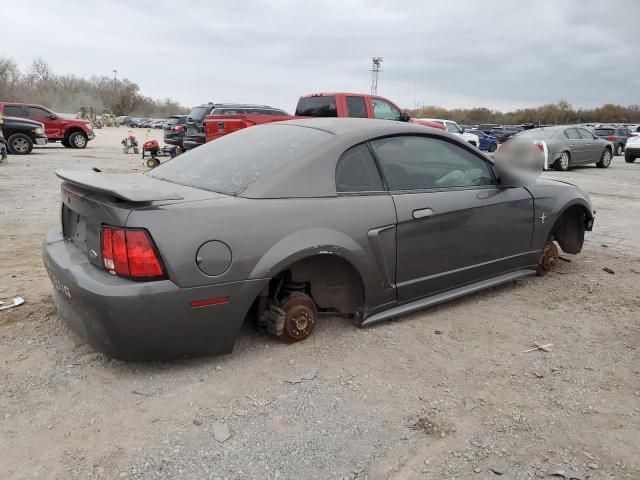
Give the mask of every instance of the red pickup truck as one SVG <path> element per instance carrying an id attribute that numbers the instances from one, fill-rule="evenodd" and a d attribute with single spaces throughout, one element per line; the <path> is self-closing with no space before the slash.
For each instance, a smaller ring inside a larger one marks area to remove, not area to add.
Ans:
<path id="1" fill-rule="evenodd" d="M 39 105 L 27 104 L 12 102 L 0 102 L 0 112 L 5 116 L 24 118 L 44 124 L 46 134 L 49 142 L 60 141 L 65 147 L 76 148 L 85 148 L 89 140 L 95 139 L 95 135 L 92 128 L 91 123 L 85 120 L 63 118 L 53 112 L 45 107 Z"/>
<path id="2" fill-rule="evenodd" d="M 444 130 L 444 126 L 438 123 L 422 120 L 413 119 L 392 102 L 384 97 L 366 94 L 350 93 L 318 93 L 302 96 L 299 100 L 294 116 L 270 115 L 240 115 L 236 116 L 220 115 L 209 115 L 205 117 L 204 128 L 207 142 L 237 130 L 258 124 L 308 117 L 343 117 L 381 119 L 409 122 Z"/>

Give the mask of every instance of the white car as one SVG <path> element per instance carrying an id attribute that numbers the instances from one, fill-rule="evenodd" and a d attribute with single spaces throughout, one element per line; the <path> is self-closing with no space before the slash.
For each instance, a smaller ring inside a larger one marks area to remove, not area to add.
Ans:
<path id="1" fill-rule="evenodd" d="M 640 158 L 640 135 L 635 135 L 637 136 L 632 136 L 628 137 L 625 147 L 625 161 L 628 163 L 632 163 L 637 159 L 635 158 Z"/>
<path id="2" fill-rule="evenodd" d="M 479 148 L 479 139 L 477 135 L 469 133 L 465 133 L 463 129 L 455 122 L 450 120 L 440 119 L 424 118 L 420 118 L 416 120 L 424 120 L 434 122 L 443 125 L 448 132 L 453 134 L 459 136 L 469 143 Z"/>

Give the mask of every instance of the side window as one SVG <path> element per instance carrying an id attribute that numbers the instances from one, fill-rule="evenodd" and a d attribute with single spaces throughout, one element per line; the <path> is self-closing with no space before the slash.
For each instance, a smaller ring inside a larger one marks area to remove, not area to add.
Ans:
<path id="1" fill-rule="evenodd" d="M 388 183 L 390 190 L 412 190 L 495 185 L 494 177 L 490 168 L 484 160 L 463 148 L 447 141 L 428 137 L 398 136 L 371 141 L 373 148 L 382 165 L 383 171 Z"/>
<path id="2" fill-rule="evenodd" d="M 566 138 L 570 140 L 574 140 L 581 139 L 580 135 L 577 129 L 573 128 L 571 128 L 564 131 Z"/>
<path id="3" fill-rule="evenodd" d="M 454 123 L 452 122 L 445 122 L 446 128 L 448 132 L 455 133 L 459 133 L 460 131 L 459 127 Z"/>
<path id="4" fill-rule="evenodd" d="M 366 145 L 362 144 L 351 148 L 342 155 L 337 164 L 336 171 L 336 188 L 337 192 L 378 192 L 384 190 L 383 184 L 373 159 Z"/>
<path id="5" fill-rule="evenodd" d="M 395 120 L 400 120 L 401 116 L 400 111 L 395 107 L 388 102 L 384 100 L 377 98 L 372 98 L 371 101 L 373 106 L 374 112 L 374 116 L 376 119 Z"/>
<path id="6" fill-rule="evenodd" d="M 579 133 L 581 138 L 587 140 L 592 140 L 594 139 L 594 135 L 590 132 L 587 130 L 583 128 L 578 129 L 578 131 Z"/>
<path id="7" fill-rule="evenodd" d="M 29 117 L 31 117 L 42 118 L 47 119 L 51 113 L 51 112 L 39 107 L 34 107 L 30 106 L 28 107 Z"/>
<path id="8" fill-rule="evenodd" d="M 22 105 L 5 105 L 4 108 L 4 115 L 7 116 L 12 116 L 21 117 L 25 116 L 25 114 L 24 109 Z"/>
<path id="9" fill-rule="evenodd" d="M 350 117 L 357 118 L 368 118 L 365 101 L 363 97 L 359 96 L 346 96 L 347 115 Z"/>

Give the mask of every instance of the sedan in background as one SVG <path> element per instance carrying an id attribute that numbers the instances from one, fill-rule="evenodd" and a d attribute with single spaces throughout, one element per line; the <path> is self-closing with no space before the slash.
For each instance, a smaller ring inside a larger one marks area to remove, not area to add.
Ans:
<path id="1" fill-rule="evenodd" d="M 611 142 L 614 147 L 614 155 L 619 156 L 623 154 L 627 140 L 629 137 L 629 130 L 625 127 L 608 127 L 602 126 L 600 127 L 596 127 L 593 131 L 598 137 L 603 138 Z"/>
<path id="2" fill-rule="evenodd" d="M 494 152 L 497 150 L 499 141 L 494 137 L 479 130 L 471 129 L 465 129 L 465 132 L 471 134 L 478 136 L 479 142 L 479 149 L 483 151 Z"/>
<path id="3" fill-rule="evenodd" d="M 503 143 L 510 139 L 511 137 L 515 135 L 522 130 L 518 128 L 504 127 L 500 126 L 502 127 L 497 127 L 492 129 L 489 134 L 497 139 L 499 143 Z"/>
<path id="4" fill-rule="evenodd" d="M 610 141 L 600 138 L 586 128 L 579 126 L 553 126 L 526 130 L 517 134 L 517 138 L 530 140 L 537 144 L 545 157 L 544 166 L 545 170 L 550 167 L 557 170 L 566 171 L 575 166 L 595 163 L 598 168 L 607 168 L 611 163 L 613 155 L 614 147 Z"/>
<path id="5" fill-rule="evenodd" d="M 245 318 L 254 319 L 260 329 L 289 343 L 306 339 L 325 315 L 350 318 L 357 326 L 367 326 L 524 277 L 549 272 L 559 257 L 558 244 L 566 253 L 580 253 L 586 231 L 592 228 L 594 216 L 589 197 L 576 186 L 534 175 L 521 175 L 508 164 L 495 161 L 457 136 L 411 123 L 355 118 L 317 118 L 268 123 L 239 130 L 170 160 L 145 173 L 109 174 L 93 171 L 57 171 L 62 183 L 61 225 L 48 233 L 42 249 L 60 317 L 81 337 L 102 352 L 121 359 L 152 360 L 230 352 Z"/>

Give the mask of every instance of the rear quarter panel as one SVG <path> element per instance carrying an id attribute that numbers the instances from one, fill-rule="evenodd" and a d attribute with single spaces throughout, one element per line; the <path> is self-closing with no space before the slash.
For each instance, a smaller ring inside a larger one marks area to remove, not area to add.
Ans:
<path id="1" fill-rule="evenodd" d="M 250 199 L 235 197 L 134 210 L 127 220 L 127 227 L 141 226 L 148 229 L 156 243 L 171 279 L 183 288 L 246 280 L 271 278 L 295 261 L 311 255 L 336 255 L 347 261 L 359 272 L 363 282 L 368 306 L 373 306 L 395 300 L 395 291 L 391 284 L 395 283 L 395 232 L 396 214 L 392 198 L 385 194 L 314 198 L 280 199 Z M 212 240 L 224 242 L 232 251 L 232 262 L 228 270 L 219 276 L 205 275 L 195 263 L 196 253 L 201 245 Z M 369 232 L 382 227 L 391 227 L 381 231 L 380 238 L 370 239 Z"/>

